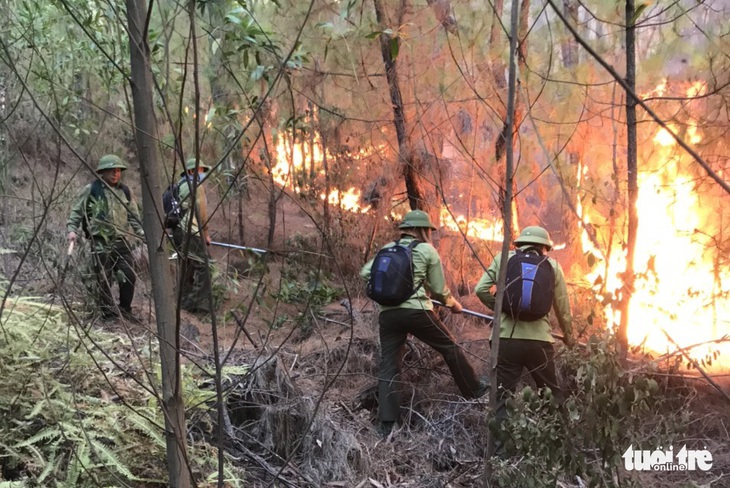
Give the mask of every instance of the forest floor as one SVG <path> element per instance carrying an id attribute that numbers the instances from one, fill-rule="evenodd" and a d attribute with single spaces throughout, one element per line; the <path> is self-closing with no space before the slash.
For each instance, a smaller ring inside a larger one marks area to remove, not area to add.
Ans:
<path id="1" fill-rule="evenodd" d="M 246 378 L 228 385 L 227 404 L 232 430 L 238 441 L 227 447 L 246 468 L 246 486 L 331 487 L 483 487 L 487 433 L 488 395 L 479 400 L 462 399 L 441 357 L 418 341 L 409 341 L 404 359 L 404 379 L 409 387 L 403 392 L 402 421 L 386 439 L 375 430 L 377 403 L 374 393 L 379 357 L 377 312 L 372 302 L 364 298 L 364 287 L 355 274 L 362 264 L 362 246 L 338 250 L 352 261 L 345 264 L 349 274 L 336 276 L 329 265 L 328 282 L 331 288 L 310 308 L 296 299 L 315 269 L 319 253 L 317 230 L 308 214 L 290 199 L 281 199 L 272 253 L 267 256 L 217 247 L 210 248 L 216 267 L 224 273 L 225 299 L 216 317 L 215 340 L 212 317 L 181 313 L 182 347 L 190 361 L 212 364 L 214 341 L 230 363 L 251 368 Z M 707 473 L 642 473 L 639 485 L 654 488 L 677 486 L 718 488 L 730 487 L 730 410 L 725 399 L 699 379 L 682 379 L 689 387 L 685 403 L 694 413 L 688 437 L 705 441 L 714 458 L 713 469 Z M 478 375 L 486 374 L 489 357 L 489 326 L 483 319 L 446 313 L 441 316 L 469 357 Z M 102 328 L 127 330 L 136 335 L 156 334 L 149 278 L 144 272 L 139 278 L 133 310 L 142 323 L 133 325 L 121 320 L 98 325 Z M 264 249 L 268 223 L 265 199 L 254 197 L 246 203 L 246 245 Z M 82 251 L 74 257 L 66 289 L 83 302 L 81 269 L 85 257 Z M 211 228 L 215 240 L 235 243 L 229 217 L 215 217 Z M 459 297 L 466 309 L 488 313 L 474 296 Z M 583 486 L 583 481 L 561 477 L 561 487 Z M 586 324 L 578 317 L 575 329 L 584 330 Z"/>
<path id="2" fill-rule="evenodd" d="M 377 313 L 373 302 L 364 297 L 362 284 L 353 278 L 347 291 L 329 303 L 307 309 L 303 304 L 272 300 L 295 278 L 286 272 L 293 260 L 274 255 L 267 260 L 266 288 L 259 301 L 251 300 L 254 289 L 261 284 L 261 274 L 244 272 L 251 267 L 252 254 L 213 247 L 212 253 L 218 265 L 242 271 L 236 290 L 230 287 L 222 311 L 238 310 L 239 324 L 227 314 L 220 314 L 216 339 L 223 352 L 232 348 L 231 362 L 252 366 L 257 372 L 229 396 L 228 407 L 239 438 L 247 439 L 240 451 L 246 463 L 250 486 L 413 487 L 483 487 L 487 436 L 488 395 L 479 400 L 462 399 L 442 359 L 432 350 L 415 340 L 409 341 L 404 360 L 404 376 L 409 388 L 403 393 L 403 422 L 385 439 L 376 430 L 377 399 L 374 394 L 379 356 Z M 681 379 L 690 389 L 683 389 L 687 408 L 693 409 L 690 438 L 703 439 L 714 456 L 713 470 L 708 473 L 642 473 L 636 478 L 642 487 L 730 487 L 730 444 L 729 440 L 730 412 L 724 399 L 700 379 Z M 490 325 L 479 318 L 441 313 L 443 319 L 465 349 L 478 375 L 487 373 Z M 213 341 L 211 318 L 182 313 L 181 328 L 188 352 L 210 357 Z M 294 205 L 284 203 L 282 213 L 289 229 L 314 231 L 308 216 Z M 461 296 L 465 308 L 488 313 L 474 296 Z M 561 487 L 579 487 L 584 481 L 562 476 Z M 263 214 L 246 228 L 266 228 Z M 263 236 L 253 237 L 251 246 L 263 247 Z M 586 324 L 577 317 L 575 330 L 585 330 Z M 286 244 L 285 235 L 277 235 L 278 247 Z M 351 263 L 354 270 L 362 263 Z"/>

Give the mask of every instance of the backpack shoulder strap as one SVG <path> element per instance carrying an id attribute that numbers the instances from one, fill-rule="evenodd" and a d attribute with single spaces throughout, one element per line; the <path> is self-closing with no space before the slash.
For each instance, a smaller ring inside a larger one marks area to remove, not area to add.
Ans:
<path id="1" fill-rule="evenodd" d="M 90 190 L 89 195 L 93 197 L 94 199 L 99 200 L 105 198 L 104 189 L 104 184 L 100 179 L 96 179 L 95 181 L 90 184 Z"/>
<path id="2" fill-rule="evenodd" d="M 413 271 L 413 259 L 412 255 L 413 251 L 417 245 L 423 243 L 417 239 L 413 239 L 408 245 L 407 248 L 410 254 L 411 268 Z M 424 283 L 426 278 L 424 278 L 414 289 L 412 296 L 416 294 L 421 287 L 422 287 Z"/>
<path id="3" fill-rule="evenodd" d="M 190 195 L 192 193 L 193 181 L 194 176 L 192 176 L 185 174 L 174 184 L 173 189 L 173 193 L 177 199 L 181 188 L 183 184 L 187 184 L 189 192 L 186 198 L 191 198 Z"/>
<path id="4" fill-rule="evenodd" d="M 98 200 L 107 198 L 104 192 L 106 185 L 99 179 L 98 179 L 91 183 L 90 194 L 94 199 Z M 131 202 L 131 193 L 129 187 L 121 183 L 120 182 L 119 186 L 126 198 L 127 202 Z"/>
<path id="5" fill-rule="evenodd" d="M 128 203 L 131 202 L 131 193 L 128 186 L 125 185 L 120 183 L 120 187 L 125 195 L 126 198 Z"/>

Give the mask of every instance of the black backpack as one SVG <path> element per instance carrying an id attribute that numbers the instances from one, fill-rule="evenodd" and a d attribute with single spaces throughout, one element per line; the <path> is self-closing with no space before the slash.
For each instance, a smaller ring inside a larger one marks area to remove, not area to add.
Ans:
<path id="1" fill-rule="evenodd" d="M 163 210 L 165 214 L 165 229 L 174 229 L 178 227 L 186 211 L 183 207 L 179 195 L 180 185 L 187 180 L 185 176 L 182 179 L 175 183 L 170 184 L 165 191 L 162 196 Z"/>
<path id="2" fill-rule="evenodd" d="M 414 240 L 409 244 L 405 246 L 396 241 L 394 246 L 386 247 L 377 252 L 372 264 L 370 278 L 367 285 L 367 296 L 381 305 L 386 306 L 396 306 L 408 300 L 417 290 L 421 285 L 414 287 L 412 259 L 412 251 L 422 241 Z"/>
<path id="3" fill-rule="evenodd" d="M 504 300 L 504 312 L 515 319 L 529 321 L 537 320 L 547 315 L 552 307 L 555 281 L 554 270 L 547 257 L 532 249 L 524 251 L 518 249 L 508 262 L 506 276 L 506 286 Z"/>

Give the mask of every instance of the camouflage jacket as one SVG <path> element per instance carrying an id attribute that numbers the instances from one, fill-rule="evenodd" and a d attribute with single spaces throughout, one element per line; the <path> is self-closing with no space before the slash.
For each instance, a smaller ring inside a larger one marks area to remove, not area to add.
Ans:
<path id="1" fill-rule="evenodd" d="M 128 188 L 120 183 L 111 188 L 98 181 L 85 186 L 73 206 L 67 222 L 67 231 L 79 233 L 83 231 L 87 238 L 101 240 L 105 243 L 110 243 L 122 239 L 130 242 L 135 235 L 143 239 L 144 233 L 141 224 L 138 208 Z"/>

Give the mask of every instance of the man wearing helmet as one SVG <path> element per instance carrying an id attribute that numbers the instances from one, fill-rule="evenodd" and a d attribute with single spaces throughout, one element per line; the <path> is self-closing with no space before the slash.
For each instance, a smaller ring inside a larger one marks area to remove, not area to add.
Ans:
<path id="1" fill-rule="evenodd" d="M 173 242 L 177 252 L 181 259 L 180 266 L 183 271 L 182 282 L 182 298 L 181 307 L 186 311 L 204 314 L 210 312 L 211 270 L 206 269 L 206 253 L 211 241 L 208 229 L 207 199 L 203 182 L 206 174 L 210 167 L 192 158 L 187 160 L 185 168 L 180 175 L 184 179 L 178 184 L 182 213 L 182 217 L 179 224 L 173 230 Z"/>
<path id="2" fill-rule="evenodd" d="M 117 317 L 120 311 L 127 318 L 136 320 L 132 314 L 131 307 L 135 289 L 136 275 L 133 268 L 132 248 L 137 238 L 144 239 L 144 234 L 137 206 L 128 187 L 121 183 L 121 173 L 128 168 L 118 156 L 110 154 L 100 158 L 96 172 L 100 176 L 97 180 L 85 186 L 73 206 L 67 222 L 67 240 L 71 243 L 75 243 L 82 229 L 90 242 L 93 260 L 93 268 L 97 279 L 99 307 L 103 318 Z M 119 309 L 115 304 L 111 291 L 111 283 L 117 280 L 119 287 Z"/>
<path id="3" fill-rule="evenodd" d="M 463 307 L 452 295 L 446 284 L 440 258 L 435 248 L 430 244 L 431 232 L 435 228 L 430 221 L 428 214 L 420 210 L 414 210 L 407 213 L 399 227 L 401 233 L 399 243 L 406 247 L 416 239 L 420 242 L 412 250 L 412 267 L 413 279 L 416 289 L 406 301 L 394 306 L 379 305 L 379 327 L 381 354 L 378 378 L 378 397 L 379 401 L 378 416 L 380 434 L 387 435 L 400 417 L 400 387 L 401 361 L 408 333 L 432 347 L 442 355 L 462 395 L 467 398 L 478 398 L 486 392 L 487 384 L 481 382 L 460 346 L 455 341 L 453 335 L 434 312 L 431 297 L 440 301 L 454 313 L 460 313 Z M 370 260 L 359 273 L 365 280 L 369 280 L 374 260 Z M 384 247 L 395 246 L 394 242 Z"/>
<path id="4" fill-rule="evenodd" d="M 520 320 L 505 312 L 503 308 L 499 333 L 500 340 L 497 368 L 497 381 L 500 388 L 498 395 L 500 400 L 496 414 L 498 420 L 503 420 L 506 416 L 504 401 L 508 392 L 513 394 L 525 369 L 531 374 L 538 388 L 549 387 L 556 401 L 562 403 L 563 393 L 558 382 L 554 362 L 553 337 L 551 333 L 551 326 L 547 315 L 535 320 Z M 562 268 L 556 260 L 547 257 L 547 253 L 553 248 L 553 243 L 547 231 L 538 225 L 525 228 L 514 242 L 517 249 L 523 252 L 539 253 L 552 266 L 554 277 L 552 308 L 556 314 L 566 345 L 572 346 L 572 319 L 566 283 Z M 493 310 L 495 306 L 497 281 L 500 271 L 501 253 L 496 255 L 493 261 L 476 286 L 475 293 L 486 306 Z M 510 260 L 516 255 L 518 251 L 514 250 L 509 253 Z"/>

